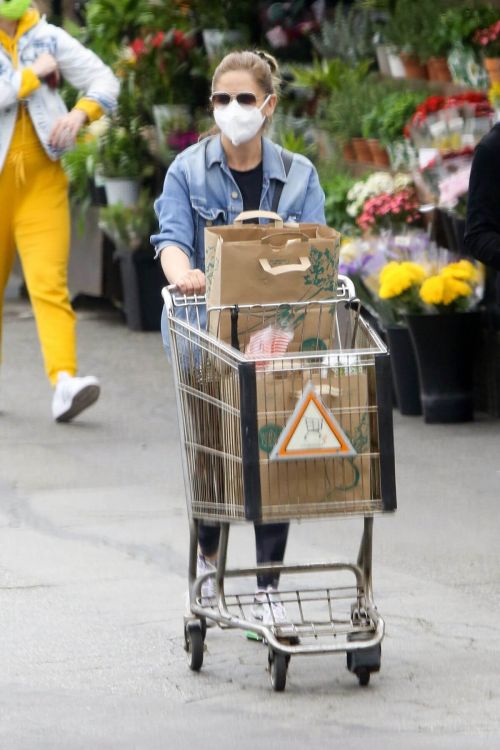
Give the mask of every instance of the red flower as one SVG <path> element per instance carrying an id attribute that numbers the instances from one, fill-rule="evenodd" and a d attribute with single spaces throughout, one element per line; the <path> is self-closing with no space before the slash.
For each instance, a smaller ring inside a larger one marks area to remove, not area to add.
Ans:
<path id="1" fill-rule="evenodd" d="M 132 41 L 130 45 L 129 45 L 136 57 L 138 57 L 145 53 L 145 44 L 144 40 L 140 38 L 136 38 L 136 39 Z"/>
<path id="2" fill-rule="evenodd" d="M 152 37 L 151 42 L 151 46 L 154 48 L 160 48 L 163 43 L 165 38 L 165 34 L 163 32 L 159 31 Z"/>

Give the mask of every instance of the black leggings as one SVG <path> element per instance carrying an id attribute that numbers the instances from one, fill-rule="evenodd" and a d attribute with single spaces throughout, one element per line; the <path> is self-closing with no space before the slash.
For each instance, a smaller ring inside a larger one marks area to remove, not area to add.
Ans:
<path id="1" fill-rule="evenodd" d="M 289 527 L 289 523 L 275 523 L 271 524 L 255 524 L 256 556 L 257 564 L 283 562 L 285 553 Z M 199 544 L 202 554 L 209 557 L 213 557 L 217 553 L 221 528 L 217 525 L 207 525 L 200 523 L 198 527 L 199 539 Z M 279 575 L 273 574 L 257 575 L 257 584 L 259 589 L 265 589 L 269 586 L 277 588 L 279 581 Z"/>

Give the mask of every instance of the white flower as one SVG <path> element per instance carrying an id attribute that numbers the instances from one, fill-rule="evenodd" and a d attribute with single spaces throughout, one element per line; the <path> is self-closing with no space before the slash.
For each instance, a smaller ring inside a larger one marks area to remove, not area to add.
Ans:
<path id="1" fill-rule="evenodd" d="M 100 138 L 106 133 L 110 126 L 109 118 L 104 116 L 99 119 L 94 121 L 88 125 L 87 130 L 88 133 L 95 138 Z"/>

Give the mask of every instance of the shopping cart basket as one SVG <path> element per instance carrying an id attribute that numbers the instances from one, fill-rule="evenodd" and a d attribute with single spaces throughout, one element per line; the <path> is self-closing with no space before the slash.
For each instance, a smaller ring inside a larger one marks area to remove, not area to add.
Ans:
<path id="1" fill-rule="evenodd" d="M 172 288 L 163 291 L 167 314 L 181 436 L 184 477 L 190 526 L 189 582 L 191 617 L 185 618 L 184 636 L 189 665 L 194 672 L 202 667 L 207 620 L 226 628 L 241 628 L 267 643 L 271 680 L 274 690 L 284 690 L 291 655 L 346 652 L 348 669 L 356 674 L 361 685 L 368 684 L 371 673 L 379 670 L 384 623 L 375 606 L 372 591 L 372 539 L 374 514 L 396 510 L 391 385 L 388 351 L 380 339 L 360 315 L 351 280 L 339 276 L 337 297 L 329 300 L 268 305 L 226 306 L 209 310 L 210 330 L 217 332 L 218 322 L 225 331 L 230 318 L 232 339 L 229 343 L 205 331 L 205 297 L 182 297 Z M 361 514 L 364 523 L 357 561 L 298 565 L 272 564 L 228 570 L 226 564 L 230 524 L 245 521 L 272 522 Z M 266 626 L 251 619 L 252 593 L 226 593 L 225 582 L 258 574 L 279 574 L 302 578 L 303 573 L 329 579 L 324 586 L 279 588 L 279 597 L 289 615 L 287 622 Z M 216 570 L 197 577 L 198 521 L 221 523 L 221 532 Z M 289 350 L 283 354 L 245 354 L 254 333 L 269 328 L 292 331 Z M 211 576 L 215 581 L 216 601 L 202 599 L 202 585 Z"/>

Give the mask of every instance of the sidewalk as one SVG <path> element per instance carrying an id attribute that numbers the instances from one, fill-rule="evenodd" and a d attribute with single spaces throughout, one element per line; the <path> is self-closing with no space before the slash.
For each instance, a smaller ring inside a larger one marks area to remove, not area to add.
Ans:
<path id="1" fill-rule="evenodd" d="M 172 378 L 157 335 L 129 332 L 115 313 L 79 313 L 80 371 L 96 373 L 104 384 L 100 402 L 71 425 L 55 425 L 50 418 L 51 391 L 44 377 L 34 326 L 27 303 L 7 303 L 4 332 L 4 363 L 0 375 L 0 744 L 6 750 L 67 750 L 204 748 L 231 749 L 359 748 L 360 743 L 375 750 L 426 749 L 469 750 L 500 747 L 500 546 L 498 542 L 500 481 L 500 422 L 483 419 L 464 426 L 425 426 L 420 418 L 395 417 L 399 511 L 394 516 L 375 519 L 374 594 L 387 628 L 381 671 L 364 690 L 346 669 L 343 657 L 292 660 L 285 694 L 273 694 L 269 686 L 266 649 L 245 640 L 240 632 L 209 632 L 204 667 L 200 675 L 189 673 L 182 648 L 183 595 L 186 585 L 187 529 Z M 355 557 L 361 528 L 359 519 L 330 522 L 310 522 L 292 527 L 287 560 L 318 560 Z M 229 555 L 231 564 L 254 563 L 253 529 L 245 525 L 232 531 Z"/>

